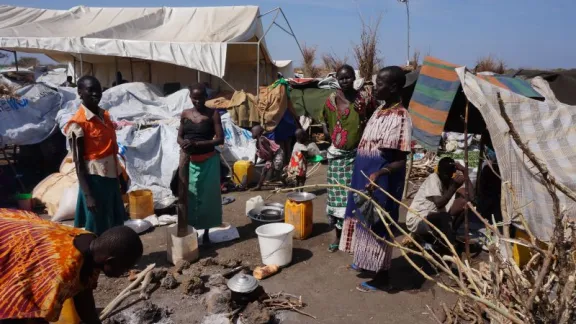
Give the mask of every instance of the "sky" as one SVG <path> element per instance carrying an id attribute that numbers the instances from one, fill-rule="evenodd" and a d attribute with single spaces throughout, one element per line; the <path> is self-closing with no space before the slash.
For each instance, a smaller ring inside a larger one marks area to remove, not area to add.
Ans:
<path id="1" fill-rule="evenodd" d="M 473 68 L 477 59 L 490 55 L 504 61 L 509 68 L 576 68 L 576 21 L 573 17 L 576 10 L 576 1 L 572 0 L 410 0 L 410 25 L 411 51 L 419 50 L 422 57 L 429 55 L 457 64 L 463 64 Z M 319 54 L 332 53 L 342 58 L 348 57 L 348 62 L 354 65 L 353 44 L 359 41 L 361 29 L 361 17 L 365 22 L 375 21 L 382 16 L 379 32 L 379 51 L 385 65 L 398 65 L 406 63 L 407 24 L 406 7 L 396 0 L 216 0 L 209 1 L 185 0 L 125 0 L 121 2 L 110 0 L 94 0 L 83 5 L 101 7 L 128 6 L 132 7 L 258 5 L 262 13 L 277 7 L 283 9 L 300 43 L 316 47 Z M 294 39 L 277 27 L 273 27 L 266 38 L 269 50 L 273 58 L 278 60 L 289 59 L 294 61 L 294 66 L 302 65 L 302 57 Z M 4 0 L 2 4 L 53 9 L 67 9 L 82 4 L 72 0 L 41 1 L 37 0 Z M 263 17 L 264 29 L 269 25 L 272 16 Z M 284 21 L 279 21 L 281 25 L 286 26 Z"/>

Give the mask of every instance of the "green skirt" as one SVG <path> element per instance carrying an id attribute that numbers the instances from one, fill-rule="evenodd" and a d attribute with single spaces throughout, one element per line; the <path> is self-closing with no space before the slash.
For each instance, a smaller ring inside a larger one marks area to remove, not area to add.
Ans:
<path id="1" fill-rule="evenodd" d="M 220 182 L 220 159 L 219 155 L 215 155 L 202 162 L 189 162 L 188 207 L 188 224 L 197 229 L 207 229 L 221 226 L 222 222 L 222 206 Z"/>
<path id="2" fill-rule="evenodd" d="M 94 175 L 87 175 L 88 185 L 92 195 L 96 202 L 96 212 L 92 212 L 88 210 L 84 193 L 80 188 L 77 202 L 74 226 L 78 228 L 83 228 L 98 235 L 113 227 L 123 225 L 124 221 L 128 219 L 122 199 L 118 179 L 105 177 Z"/>

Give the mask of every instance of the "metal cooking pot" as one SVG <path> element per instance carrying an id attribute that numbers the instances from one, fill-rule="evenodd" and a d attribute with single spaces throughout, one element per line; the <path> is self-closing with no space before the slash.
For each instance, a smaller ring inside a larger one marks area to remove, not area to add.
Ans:
<path id="1" fill-rule="evenodd" d="M 250 293 L 257 289 L 259 285 L 258 281 L 253 276 L 243 273 L 238 273 L 228 281 L 227 285 L 230 290 L 234 292 L 239 293 L 245 294 Z"/>

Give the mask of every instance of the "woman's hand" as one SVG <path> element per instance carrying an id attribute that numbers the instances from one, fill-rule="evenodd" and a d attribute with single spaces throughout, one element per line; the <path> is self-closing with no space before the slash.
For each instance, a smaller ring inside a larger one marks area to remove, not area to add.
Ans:
<path id="1" fill-rule="evenodd" d="M 85 196 L 87 209 L 91 212 L 93 212 L 93 213 L 97 211 L 96 205 L 96 201 L 91 195 L 87 195 Z"/>
<path id="2" fill-rule="evenodd" d="M 380 176 L 380 173 L 379 172 L 375 172 L 371 174 L 369 178 L 371 182 L 376 182 Z"/>
<path id="3" fill-rule="evenodd" d="M 366 189 L 369 190 L 373 190 L 374 188 L 374 184 L 372 183 L 376 183 L 376 182 L 380 176 L 381 175 L 379 171 L 372 173 L 369 177 L 370 182 L 366 185 Z"/>
<path id="4" fill-rule="evenodd" d="M 183 139 L 185 140 L 182 140 L 180 144 L 181 148 L 185 150 L 191 146 L 192 144 L 193 143 L 189 140 L 187 139 Z"/>
<path id="5" fill-rule="evenodd" d="M 455 163 L 455 167 L 457 171 L 459 171 L 463 173 L 466 171 L 466 167 L 459 163 Z"/>

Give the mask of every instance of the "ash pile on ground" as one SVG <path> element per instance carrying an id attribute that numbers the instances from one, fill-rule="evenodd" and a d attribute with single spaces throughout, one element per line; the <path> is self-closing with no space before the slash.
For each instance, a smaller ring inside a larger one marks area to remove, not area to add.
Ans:
<path id="1" fill-rule="evenodd" d="M 146 301 L 123 311 L 116 315 L 110 318 L 105 322 L 108 324 L 150 324 L 154 323 L 161 324 L 173 324 L 174 322 L 169 318 L 172 313 L 172 310 L 160 307 L 150 301 Z"/>
<path id="2" fill-rule="evenodd" d="M 180 262 L 170 269 L 161 268 L 154 270 L 152 283 L 154 286 L 147 290 L 151 292 L 151 297 L 149 301 L 137 301 L 138 295 L 129 301 L 132 305 L 111 317 L 105 323 L 110 324 L 170 324 L 174 323 L 170 316 L 175 312 L 171 309 L 159 306 L 153 302 L 155 290 L 162 289 L 174 295 L 174 299 L 183 298 L 190 298 L 195 300 L 205 308 L 205 316 L 200 320 L 191 320 L 190 323 L 203 324 L 257 324 L 280 323 L 286 318 L 285 312 L 273 313 L 260 302 L 268 296 L 261 286 L 251 294 L 239 294 L 231 292 L 226 284 L 228 279 L 237 273 L 242 271 L 249 273 L 250 265 L 234 259 L 204 258 L 193 264 L 186 262 Z"/>

